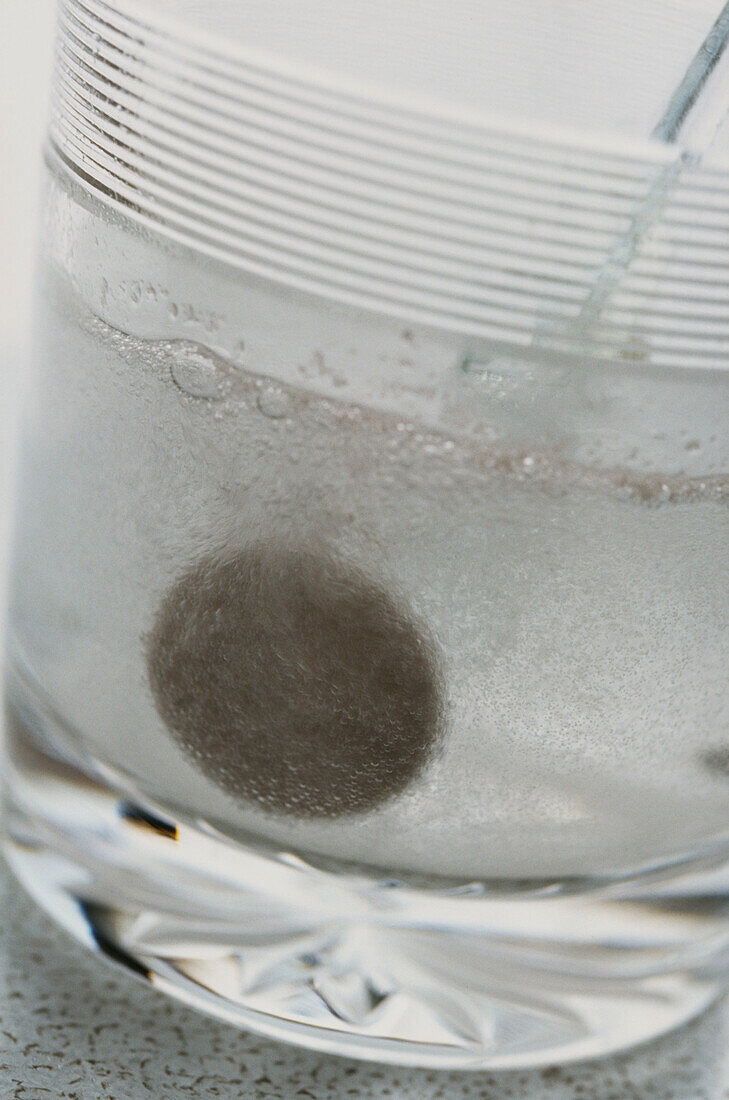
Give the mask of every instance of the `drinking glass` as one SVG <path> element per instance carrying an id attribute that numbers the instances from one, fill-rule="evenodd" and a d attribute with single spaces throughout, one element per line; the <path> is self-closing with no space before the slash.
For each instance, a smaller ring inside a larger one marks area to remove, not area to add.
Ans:
<path id="1" fill-rule="evenodd" d="M 6 683 L 5 831 L 10 861 L 30 892 L 76 937 L 179 999 L 245 1028 L 334 1053 L 431 1067 L 517 1067 L 596 1056 L 648 1038 L 696 1014 L 725 988 L 729 962 L 729 138 L 725 12 L 709 0 L 245 0 L 59 0 L 31 365 L 26 381 L 13 545 Z"/>

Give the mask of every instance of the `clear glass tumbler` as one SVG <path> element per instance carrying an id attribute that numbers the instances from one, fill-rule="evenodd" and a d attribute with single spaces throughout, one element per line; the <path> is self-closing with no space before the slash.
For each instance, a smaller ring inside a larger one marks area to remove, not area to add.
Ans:
<path id="1" fill-rule="evenodd" d="M 5 839 L 12 864 L 31 892 L 72 934 L 186 1002 L 248 1028 L 324 1050 L 421 1066 L 514 1067 L 599 1055 L 654 1035 L 702 1010 L 726 986 L 729 955 L 729 139 L 725 12 L 705 0 L 399 0 L 209 0 L 60 0 L 31 371 L 27 380 L 15 522 L 6 687 Z"/>

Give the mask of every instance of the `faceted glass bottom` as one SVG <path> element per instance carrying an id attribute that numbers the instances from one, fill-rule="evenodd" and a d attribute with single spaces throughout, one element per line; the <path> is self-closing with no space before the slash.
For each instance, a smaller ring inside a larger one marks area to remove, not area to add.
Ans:
<path id="1" fill-rule="evenodd" d="M 40 701 L 16 696 L 8 708 L 5 823 L 7 856 L 21 881 L 44 908 L 76 938 L 178 999 L 242 1028 L 332 1053 L 392 1063 L 443 1068 L 520 1068 L 601 1056 L 654 1037 L 700 1012 L 724 990 L 729 962 L 729 878 L 725 848 L 623 880 L 459 882 L 418 879 L 324 861 L 256 842 L 235 843 L 204 823 L 186 820 L 125 793 L 94 761 L 75 759 L 66 734 Z"/>

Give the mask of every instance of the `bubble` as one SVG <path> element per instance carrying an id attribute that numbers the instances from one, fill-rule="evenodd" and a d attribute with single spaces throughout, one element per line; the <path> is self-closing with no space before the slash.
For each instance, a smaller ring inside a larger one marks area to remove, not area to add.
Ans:
<path id="1" fill-rule="evenodd" d="M 269 385 L 260 391 L 257 397 L 257 405 L 261 413 L 268 418 L 273 419 L 281 419 L 285 417 L 289 409 L 290 402 L 288 397 L 280 387 Z"/>
<path id="2" fill-rule="evenodd" d="M 218 401 L 224 396 L 229 380 L 230 370 L 226 364 L 211 352 L 199 345 L 186 342 L 175 347 L 170 368 L 173 380 L 180 390 L 192 397 Z"/>
<path id="3" fill-rule="evenodd" d="M 272 544 L 255 544 L 228 558 L 206 558 L 181 577 L 164 597 L 146 647 L 149 680 L 157 710 L 177 743 L 208 778 L 238 800 L 253 800 L 270 810 L 308 817 L 329 817 L 368 810 L 404 790 L 425 766 L 439 740 L 444 705 L 434 645 L 406 607 L 356 569 L 315 551 L 286 549 Z"/>

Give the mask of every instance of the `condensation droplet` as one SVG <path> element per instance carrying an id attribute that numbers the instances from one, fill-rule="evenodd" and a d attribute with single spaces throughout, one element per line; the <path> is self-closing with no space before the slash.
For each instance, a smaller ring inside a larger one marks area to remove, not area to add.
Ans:
<path id="1" fill-rule="evenodd" d="M 210 400 L 219 400 L 223 398 L 228 384 L 229 370 L 226 365 L 208 350 L 196 345 L 185 344 L 176 348 L 173 353 L 173 359 L 170 370 L 173 380 L 180 390 L 192 397 Z"/>
<path id="2" fill-rule="evenodd" d="M 280 419 L 285 418 L 289 409 L 289 398 L 279 387 L 269 385 L 260 391 L 257 398 L 257 404 L 260 412 L 269 419 Z"/>

